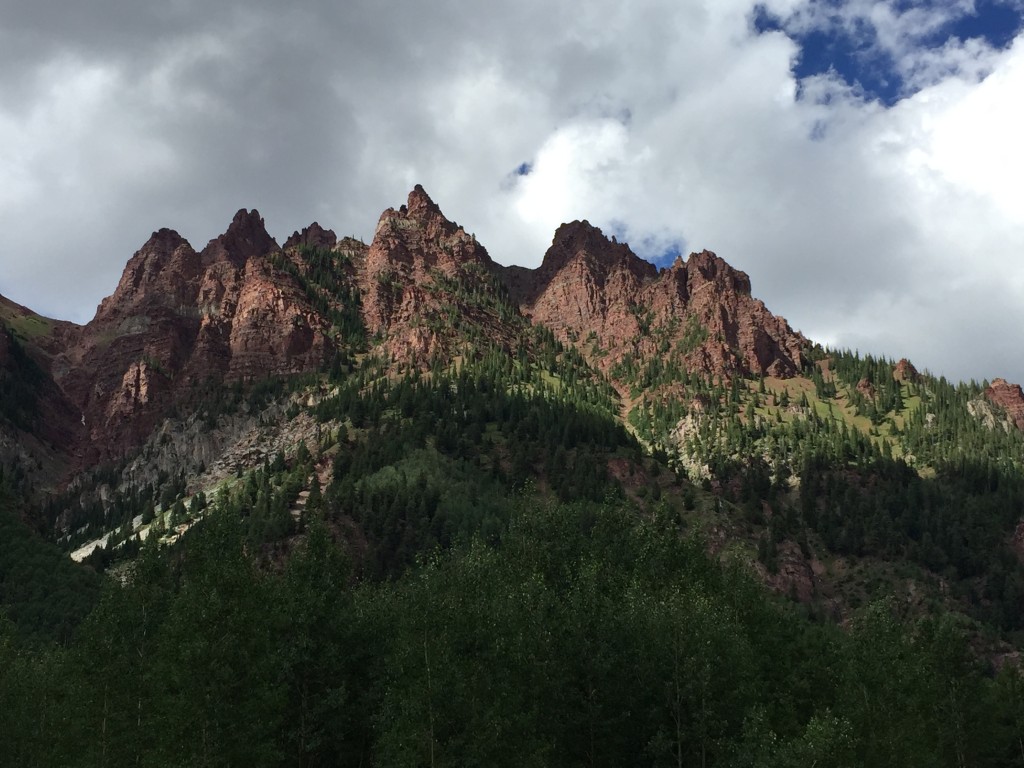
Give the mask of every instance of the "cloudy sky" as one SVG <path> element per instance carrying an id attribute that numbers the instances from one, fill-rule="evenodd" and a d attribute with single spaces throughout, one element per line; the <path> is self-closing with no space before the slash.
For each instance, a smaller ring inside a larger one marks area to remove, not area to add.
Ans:
<path id="1" fill-rule="evenodd" d="M 951 378 L 1024 378 L 1024 31 L 1024 0 L 816 0 L 592 0 L 588 3 L 528 0 L 499 4 L 411 0 L 284 3 L 180 0 L 149 3 L 126 0 L 0 0 L 0 293 L 47 315 L 85 323 L 115 286 L 126 261 L 157 227 L 173 227 L 199 248 L 226 228 L 237 208 L 258 208 L 278 241 L 312 221 L 368 240 L 383 208 L 400 205 L 415 182 L 422 183 L 448 216 L 473 231 L 498 262 L 536 266 L 559 222 L 585 217 L 655 262 L 707 247 L 750 274 L 755 295 L 814 340 L 900 358 Z"/>

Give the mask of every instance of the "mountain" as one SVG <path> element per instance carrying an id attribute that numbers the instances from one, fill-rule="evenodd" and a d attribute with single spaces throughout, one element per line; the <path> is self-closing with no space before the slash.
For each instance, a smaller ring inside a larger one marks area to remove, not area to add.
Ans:
<path id="1" fill-rule="evenodd" d="M 685 263 L 679 257 L 669 269 L 660 271 L 634 254 L 627 245 L 612 242 L 586 220 L 560 226 L 539 268 L 533 272 L 514 267 L 506 271 L 513 294 L 527 315 L 555 331 L 564 341 L 579 342 L 608 370 L 627 359 L 647 360 L 658 357 L 685 370 L 720 376 L 762 374 L 790 377 L 804 370 L 807 341 L 782 319 L 771 314 L 760 301 L 752 298 L 749 278 L 709 251 L 691 254 Z"/>
<path id="2" fill-rule="evenodd" d="M 910 365 L 822 351 L 752 296 L 749 277 L 708 250 L 659 270 L 584 220 L 559 226 L 539 268 L 503 267 L 463 227 L 449 220 L 418 184 L 404 205 L 383 211 L 369 245 L 312 224 L 278 246 L 257 211 L 239 210 L 224 233 L 197 251 L 174 230 L 160 229 L 129 259 L 118 285 L 85 326 L 48 320 L 4 299 L 0 357 L 5 411 L 2 457 L 27 487 L 54 489 L 97 466 L 128 462 L 138 484 L 184 473 L 190 483 L 211 482 L 248 467 L 241 444 L 261 441 L 250 434 L 262 396 L 229 427 L 209 429 L 225 411 L 236 413 L 240 393 L 266 390 L 261 383 L 371 369 L 392 380 L 417 372 L 436 376 L 477 360 L 506 358 L 501 375 L 596 409 L 623 425 L 689 479 L 725 493 L 738 493 L 754 465 L 798 479 L 801 471 L 790 449 L 779 455 L 776 446 L 807 443 L 792 432 L 814 423 L 828 407 L 824 429 L 868 438 L 871 447 L 931 472 L 970 426 L 984 462 L 1017 468 L 1016 437 L 1024 426 L 1024 394 L 999 378 L 981 391 L 941 395 L 945 383 L 922 376 Z M 934 430 L 949 397 L 959 401 L 959 426 L 936 442 Z M 289 438 L 261 438 L 279 447 L 306 434 L 291 429 Z M 77 517 L 50 511 L 40 525 Z M 191 414 L 194 422 L 179 436 L 172 426 Z M 530 366 L 548 369 L 534 386 Z M 1006 429 L 998 441 L 991 429 L 999 423 Z"/>
<path id="3" fill-rule="evenodd" d="M 176 232 L 165 229 L 155 232 L 128 263 L 115 292 L 101 303 L 94 318 L 72 337 L 58 357 L 56 381 L 79 410 L 85 431 L 82 440 L 88 461 L 115 456 L 123 446 L 141 443 L 170 406 L 207 381 L 222 382 L 316 370 L 329 348 L 327 320 L 310 307 L 297 281 L 274 267 L 270 257 L 280 252 L 257 211 L 238 211 L 227 231 L 198 252 Z"/>
<path id="4" fill-rule="evenodd" d="M 1024 392 L 1006 381 L 954 384 L 900 361 L 820 347 L 754 298 L 749 277 L 707 250 L 659 270 L 584 220 L 559 226 L 538 269 L 502 266 L 417 185 L 403 205 L 383 211 L 369 245 L 313 223 L 277 245 L 257 211 L 239 210 L 225 232 L 198 251 L 173 230 L 160 229 L 129 259 L 118 285 L 84 327 L 45 318 L 4 299 L 0 303 L 0 713 L 9 759 L 26 764 L 161 764 L 169 753 L 196 764 L 432 764 L 1008 765 L 1019 759 L 1024 707 Z"/>
<path id="5" fill-rule="evenodd" d="M 0 296 L 0 467 L 18 467 L 23 472 L 38 471 L 48 477 L 56 477 L 66 473 L 73 464 L 76 438 L 76 413 L 73 405 L 51 377 L 55 353 L 60 347 L 60 340 L 76 330 L 72 324 L 45 318 Z"/>
<path id="6" fill-rule="evenodd" d="M 657 358 L 674 366 L 711 375 L 796 375 L 804 366 L 807 341 L 750 295 L 749 279 L 712 254 L 700 253 L 661 272 L 584 221 L 560 227 L 540 269 L 503 268 L 492 261 L 485 248 L 461 227 L 449 221 L 419 185 L 403 207 L 383 212 L 370 246 L 349 239 L 339 245 L 335 235 L 316 224 L 291 236 L 282 250 L 269 235 L 257 211 L 239 210 L 226 232 L 198 252 L 176 232 L 162 228 L 130 258 L 115 292 L 101 303 L 93 320 L 81 328 L 64 325 L 48 341 L 47 372 L 69 406 L 43 420 L 86 466 L 141 444 L 167 411 L 204 385 L 318 371 L 340 348 L 332 333 L 331 307 L 311 294 L 300 251 L 330 254 L 348 265 L 339 278 L 358 304 L 363 326 L 393 361 L 426 367 L 433 356 L 453 355 L 462 341 L 455 324 L 500 343 L 510 352 L 524 322 L 543 323 L 564 343 L 578 342 L 590 362 L 606 372 L 621 364 Z M 478 299 L 484 296 L 495 305 L 486 308 Z"/>
<path id="7" fill-rule="evenodd" d="M 732 387 L 731 400 L 747 400 L 735 391 L 738 382 L 767 379 L 753 405 L 760 418 L 807 415 L 786 401 L 812 385 L 820 402 L 839 397 L 851 420 L 866 415 L 875 421 L 906 392 L 921 387 L 922 378 L 907 360 L 847 381 L 827 355 L 752 296 L 749 277 L 708 250 L 659 270 L 584 220 L 561 225 L 537 270 L 497 265 L 474 236 L 447 218 L 419 184 L 400 208 L 383 211 L 369 246 L 313 224 L 277 245 L 257 211 L 239 210 L 225 232 L 198 252 L 174 230 L 160 229 L 129 260 L 118 285 L 85 326 L 48 320 L 4 299 L 0 363 L 5 389 L 5 462 L 18 464 L 44 488 L 68 482 L 69 472 L 131 457 L 170 415 L 191 412 L 225 388 L 349 367 L 362 357 L 380 358 L 391 377 L 410 370 L 435 371 L 494 351 L 524 361 L 550 355 L 552 342 L 572 353 L 569 373 L 608 388 L 602 403 L 650 446 L 669 452 L 699 478 L 707 474 L 685 426 L 718 397 L 708 386 Z M 971 400 L 975 421 L 1024 428 L 1024 398 L 1019 387 L 998 379 Z M 891 412 L 888 431 L 881 441 L 900 455 L 912 454 L 904 433 L 912 415 L 928 415 L 923 407 Z M 204 448 L 201 463 L 210 463 L 224 446 Z M 163 472 L 172 471 L 175 459 L 164 459 Z"/>

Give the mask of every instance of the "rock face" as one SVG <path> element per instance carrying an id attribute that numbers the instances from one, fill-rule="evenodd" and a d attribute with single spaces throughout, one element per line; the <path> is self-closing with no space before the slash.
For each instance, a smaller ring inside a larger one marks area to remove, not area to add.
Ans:
<path id="1" fill-rule="evenodd" d="M 868 378 L 861 378 L 856 385 L 856 391 L 865 397 L 869 401 L 875 400 L 876 394 L 876 390 Z"/>
<path id="2" fill-rule="evenodd" d="M 920 379 L 920 374 L 910 361 L 903 357 L 896 365 L 893 372 L 894 379 L 904 383 L 917 383 Z"/>
<path id="3" fill-rule="evenodd" d="M 190 390 L 204 382 L 252 379 L 275 374 L 299 373 L 319 367 L 328 349 L 327 321 L 311 308 L 302 290 L 290 274 L 274 268 L 268 256 L 281 250 L 269 235 L 257 211 L 239 211 L 226 232 L 197 253 L 185 239 L 170 229 L 158 230 L 129 261 L 115 292 L 101 303 L 94 319 L 82 328 L 54 366 L 55 378 L 78 410 L 85 427 L 87 452 L 102 457 L 142 441 L 170 404 L 189 397 Z M 314 231 L 313 238 L 322 241 L 325 234 Z"/>
<path id="4" fill-rule="evenodd" d="M 750 295 L 750 279 L 710 251 L 691 254 L 685 263 L 679 257 L 671 267 L 658 273 L 654 266 L 636 256 L 626 245 L 613 242 L 585 220 L 560 226 L 541 266 L 533 272 L 512 268 L 504 274 L 511 293 L 520 303 L 524 312 L 551 328 L 566 341 L 577 341 L 606 370 L 628 356 L 641 359 L 675 356 L 686 369 L 711 375 L 762 374 L 784 377 L 798 374 L 803 367 L 806 339 Z"/>
<path id="5" fill-rule="evenodd" d="M 1020 385 L 1007 383 L 1003 378 L 996 378 L 985 390 L 985 396 L 989 402 L 1002 409 L 1019 430 L 1024 430 L 1024 394 Z"/>
<path id="6" fill-rule="evenodd" d="M 563 342 L 577 343 L 592 361 L 608 371 L 629 356 L 638 361 L 673 355 L 680 367 L 711 375 L 758 374 L 792 376 L 802 371 L 807 341 L 750 295 L 750 279 L 711 252 L 700 252 L 662 272 L 584 220 L 559 226 L 539 269 L 496 266 L 484 248 L 459 225 L 449 220 L 419 185 L 410 194 L 406 206 L 382 213 L 360 274 L 364 317 L 369 333 L 379 336 L 392 359 L 423 361 L 445 348 L 446 338 L 433 321 L 446 308 L 480 327 L 491 340 L 507 339 L 509 328 L 452 292 L 482 285 L 488 275 L 500 282 L 523 316 L 551 328 Z"/>
<path id="7" fill-rule="evenodd" d="M 358 294 L 362 320 L 377 349 L 395 361 L 425 367 L 433 358 L 450 359 L 481 339 L 512 351 L 525 340 L 530 318 L 551 328 L 564 342 L 575 343 L 592 362 L 614 374 L 616 367 L 670 361 L 680 369 L 725 376 L 755 373 L 787 377 L 801 371 L 806 340 L 751 296 L 749 278 L 710 252 L 696 253 L 661 272 L 584 220 L 560 226 L 538 270 L 499 267 L 466 229 L 449 220 L 418 184 L 402 207 L 382 213 L 370 246 L 337 235 L 315 223 L 291 235 L 282 249 L 268 233 L 258 212 L 240 209 L 225 232 L 198 252 L 174 230 L 160 229 L 128 261 L 116 290 L 99 305 L 95 318 L 84 327 L 53 322 L 38 344 L 39 356 L 54 394 L 55 435 L 86 463 L 116 456 L 141 443 L 172 405 L 188 405 L 204 385 L 316 370 L 336 351 L 328 316 L 352 297 L 311 294 L 301 279 L 300 249 L 324 250 L 344 266 L 345 279 Z M 0 339 L 0 368 L 10 357 L 9 345 Z"/>
<path id="8" fill-rule="evenodd" d="M 310 226 L 294 233 L 285 242 L 284 249 L 303 246 L 325 249 L 333 249 L 337 244 L 337 235 L 331 230 L 325 230 L 317 222 L 313 222 Z"/>
<path id="9" fill-rule="evenodd" d="M 645 297 L 657 274 L 656 267 L 635 256 L 627 246 L 611 242 L 595 227 L 584 221 L 576 221 L 559 227 L 540 267 L 532 273 L 524 270 L 509 282 L 509 289 L 524 311 L 536 321 L 544 323 L 564 339 L 577 334 L 582 340 L 595 333 L 603 347 L 617 348 L 638 335 L 644 318 L 638 308 L 643 307 Z"/>
<path id="10" fill-rule="evenodd" d="M 418 299 L 416 287 L 430 281 L 434 270 L 446 276 L 454 277 L 468 265 L 475 264 L 489 269 L 493 263 L 485 249 L 460 226 L 446 219 L 421 186 L 417 185 L 409 195 L 407 204 L 396 210 L 390 207 L 381 215 L 365 261 L 363 281 L 365 289 L 363 304 L 370 332 L 386 332 L 398 307 L 416 304 Z"/>
<path id="11" fill-rule="evenodd" d="M 478 312 L 459 290 L 483 285 L 495 267 L 485 248 L 461 226 L 447 219 L 421 186 L 417 185 L 409 195 L 407 203 L 398 209 L 389 208 L 381 216 L 359 274 L 364 318 L 368 332 L 383 339 L 383 348 L 392 359 L 411 361 L 420 365 L 448 345 L 452 321 L 456 317 L 486 326 L 500 336 L 501 331 L 487 314 Z"/>

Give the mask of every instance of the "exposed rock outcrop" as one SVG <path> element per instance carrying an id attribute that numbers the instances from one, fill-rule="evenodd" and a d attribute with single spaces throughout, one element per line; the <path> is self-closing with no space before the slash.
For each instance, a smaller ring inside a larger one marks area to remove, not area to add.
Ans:
<path id="1" fill-rule="evenodd" d="M 205 382 L 227 382 L 309 371 L 320 367 L 334 352 L 329 315 L 341 299 L 309 292 L 301 246 L 332 251 L 351 286 L 355 286 L 366 330 L 392 360 L 424 366 L 433 358 L 458 356 L 469 338 L 485 338 L 510 350 L 521 342 L 529 317 L 550 327 L 563 341 L 574 343 L 605 371 L 626 360 L 642 366 L 656 360 L 710 375 L 758 374 L 789 376 L 802 370 L 805 339 L 751 296 L 749 277 L 706 250 L 661 271 L 583 220 L 559 226 L 540 268 L 533 270 L 497 266 L 472 234 L 447 218 L 419 184 L 402 207 L 382 213 L 370 246 L 337 235 L 315 223 L 288 238 L 283 250 L 269 234 L 257 210 L 239 210 L 226 231 L 198 252 L 176 231 L 161 228 L 131 257 L 114 292 L 99 305 L 95 318 L 84 327 L 55 323 L 38 354 L 64 408 L 60 435 L 87 462 L 117 455 L 142 442 L 172 405 L 188 402 Z"/>
<path id="2" fill-rule="evenodd" d="M 257 211 L 239 210 L 226 232 L 197 253 L 187 241 L 171 229 L 159 229 L 130 260 L 114 293 L 101 303 L 93 320 L 77 332 L 54 367 L 55 378 L 79 411 L 86 431 L 84 446 L 91 459 L 114 454 L 143 441 L 171 404 L 188 398 L 192 389 L 206 380 L 229 381 L 314 370 L 321 364 L 330 346 L 327 321 L 310 306 L 304 293 L 291 275 L 275 268 L 268 257 L 280 251 Z M 324 232 L 311 233 L 323 242 Z"/>
<path id="3" fill-rule="evenodd" d="M 984 393 L 989 402 L 1003 410 L 1018 429 L 1024 430 L 1024 394 L 1020 385 L 1009 383 L 1001 378 L 995 378 L 986 389 Z"/>
<path id="4" fill-rule="evenodd" d="M 251 211 L 240 209 L 235 215 L 231 224 L 224 234 L 212 240 L 200 254 L 205 265 L 226 261 L 237 267 L 242 265 L 252 256 L 262 256 L 280 249 L 276 242 L 267 232 L 263 219 L 255 208 Z"/>
<path id="5" fill-rule="evenodd" d="M 920 374 L 910 361 L 903 357 L 896 365 L 893 372 L 894 379 L 904 383 L 917 383 L 920 379 Z"/>
<path id="6" fill-rule="evenodd" d="M 876 396 L 876 391 L 874 386 L 869 379 L 865 377 L 859 380 L 856 385 L 856 391 L 862 395 L 867 401 L 873 401 Z"/>
<path id="7" fill-rule="evenodd" d="M 660 271 L 634 254 L 627 245 L 613 242 L 585 220 L 560 226 L 541 266 L 533 272 L 520 269 L 507 269 L 504 274 L 510 291 L 528 315 L 556 331 L 564 340 L 581 342 L 585 351 L 596 350 L 595 361 L 607 370 L 628 355 L 643 359 L 676 355 L 687 368 L 711 375 L 758 374 L 793 376 L 803 368 L 806 339 L 750 295 L 749 277 L 709 251 L 691 254 L 686 263 L 679 257 L 670 268 Z"/>
<path id="8" fill-rule="evenodd" d="M 484 326 L 499 339 L 506 335 L 495 317 L 479 310 L 466 297 L 455 295 L 459 289 L 481 284 L 495 267 L 485 248 L 461 226 L 447 219 L 421 186 L 417 185 L 409 195 L 407 203 L 398 209 L 389 208 L 381 216 L 360 271 L 363 313 L 368 331 L 383 338 L 384 349 L 394 359 L 422 364 L 450 341 L 451 311 L 468 320 Z"/>
<path id="9" fill-rule="evenodd" d="M 317 222 L 313 222 L 310 226 L 295 232 L 287 239 L 284 245 L 285 250 L 295 247 L 304 246 L 325 249 L 333 249 L 337 244 L 337 235 L 331 230 L 325 230 Z"/>

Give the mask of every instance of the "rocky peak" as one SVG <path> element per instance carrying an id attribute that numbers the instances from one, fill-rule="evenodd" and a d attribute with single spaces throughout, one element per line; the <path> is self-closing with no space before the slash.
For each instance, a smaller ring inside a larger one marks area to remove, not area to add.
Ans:
<path id="1" fill-rule="evenodd" d="M 187 245 L 191 247 L 187 240 L 174 230 L 167 228 L 162 228 L 153 233 L 137 254 L 143 254 L 152 259 L 158 259 L 162 256 L 168 256 L 181 246 Z"/>
<path id="2" fill-rule="evenodd" d="M 555 231 L 551 246 L 545 255 L 542 265 L 552 268 L 560 266 L 559 256 L 566 254 L 571 256 L 582 252 L 603 250 L 612 245 L 610 239 L 606 238 L 601 229 L 591 224 L 586 220 L 576 220 L 571 222 L 561 224 Z M 615 244 L 620 249 L 626 246 Z"/>
<path id="3" fill-rule="evenodd" d="M 256 209 L 250 210 L 240 209 L 235 215 L 230 225 L 224 234 L 210 241 L 201 253 L 204 264 L 226 261 L 240 268 L 250 257 L 262 255 L 280 250 L 276 242 L 267 232 L 264 221 Z"/>
<path id="4" fill-rule="evenodd" d="M 397 210 L 389 207 L 381 216 L 368 253 L 367 268 L 370 274 L 399 271 L 418 279 L 435 267 L 450 273 L 462 265 L 475 262 L 489 267 L 493 264 L 485 249 L 476 242 L 476 238 L 456 223 L 448 219 L 418 184 L 408 196 L 408 202 Z"/>
<path id="5" fill-rule="evenodd" d="M 331 230 L 325 229 L 317 222 L 313 222 L 310 226 L 295 232 L 287 239 L 284 245 L 284 249 L 289 249 L 293 247 L 303 246 L 326 249 L 333 249 L 338 243 L 336 234 Z"/>
<path id="6" fill-rule="evenodd" d="M 121 283 L 124 284 L 126 278 L 130 279 L 132 285 L 137 288 L 147 281 L 152 279 L 167 267 L 176 251 L 183 249 L 192 250 L 189 242 L 175 231 L 167 228 L 162 228 L 152 234 L 145 244 L 139 249 L 129 261 L 124 271 Z"/>
<path id="7" fill-rule="evenodd" d="M 400 239 L 406 241 L 413 240 L 412 245 L 417 246 L 422 242 L 426 243 L 435 242 L 459 234 L 467 240 L 473 239 L 458 224 L 446 218 L 440 208 L 418 183 L 409 194 L 406 203 L 397 209 L 389 208 L 382 213 L 378 223 L 375 235 L 375 241 L 382 235 L 386 238 L 389 233 L 402 232 Z"/>
<path id="8" fill-rule="evenodd" d="M 920 378 L 920 374 L 910 361 L 903 357 L 896 365 L 893 372 L 894 379 L 901 382 L 917 382 Z"/>
<path id="9" fill-rule="evenodd" d="M 751 296 L 751 286 L 749 277 L 746 273 L 734 268 L 711 251 L 705 250 L 698 253 L 691 253 L 685 265 L 689 287 L 691 293 L 704 284 L 713 283 L 720 289 L 746 296 Z"/>
<path id="10" fill-rule="evenodd" d="M 444 218 L 439 206 L 433 201 L 420 184 L 416 184 L 412 191 L 409 194 L 405 208 L 408 215 L 417 218 L 422 218 L 439 217 Z"/>
<path id="11" fill-rule="evenodd" d="M 167 228 L 162 228 L 152 234 L 145 244 L 134 254 L 127 264 L 115 292 L 101 302 L 96 315 L 97 319 L 128 311 L 147 301 L 176 303 L 183 299 L 180 289 L 183 283 L 189 283 L 197 278 L 199 271 L 199 259 L 189 242 L 175 231 Z"/>
<path id="12" fill-rule="evenodd" d="M 512 267 L 498 270 L 511 294 L 527 311 L 545 313 L 538 303 L 545 294 L 556 304 L 568 298 L 575 302 L 574 292 L 582 290 L 589 294 L 588 302 L 609 289 L 616 295 L 605 298 L 612 303 L 621 297 L 627 304 L 636 300 L 636 291 L 657 277 L 657 269 L 651 264 L 635 255 L 627 244 L 618 242 L 605 236 L 601 229 L 583 219 L 559 225 L 540 266 L 534 270 Z M 591 310 L 581 310 L 583 317 L 589 316 Z"/>
<path id="13" fill-rule="evenodd" d="M 993 404 L 1004 410 L 1019 430 L 1024 430 L 1024 394 L 1020 385 L 1009 383 L 1001 378 L 995 378 L 985 390 L 985 397 Z"/>
<path id="14" fill-rule="evenodd" d="M 189 396 L 197 382 L 242 380 L 316 370 L 331 351 L 327 320 L 309 302 L 306 294 L 291 275 L 275 269 L 266 255 L 280 250 L 257 211 L 239 210 L 226 232 L 197 253 L 179 234 L 167 229 L 157 231 L 129 262 L 116 292 L 102 303 L 96 318 L 74 335 L 54 365 L 55 379 L 73 406 L 82 434 L 81 450 L 110 456 L 140 442 L 169 406 Z M 315 224 L 303 231 L 306 241 L 324 243 L 334 236 Z"/>
<path id="15" fill-rule="evenodd" d="M 583 219 L 560 225 L 556 231 L 551 246 L 545 254 L 539 272 L 546 277 L 552 276 L 575 259 L 584 259 L 591 268 L 605 274 L 616 267 L 625 269 L 641 280 L 653 279 L 658 272 L 653 265 L 635 255 L 627 244 L 618 242 L 605 236 L 601 229 Z"/>
<path id="16" fill-rule="evenodd" d="M 608 370 L 627 355 L 632 359 L 664 355 L 665 342 L 683 358 L 679 362 L 690 370 L 727 377 L 736 374 L 762 373 L 786 377 L 801 371 L 806 340 L 751 296 L 750 278 L 708 250 L 692 254 L 686 262 L 677 259 L 671 268 L 660 272 L 651 264 L 637 257 L 626 245 L 615 242 L 587 221 L 576 221 L 560 226 L 540 268 L 532 272 L 505 270 L 501 273 L 522 310 L 566 339 L 594 338 L 605 351 L 593 362 Z M 655 342 L 654 328 L 661 337 L 660 344 Z"/>
<path id="17" fill-rule="evenodd" d="M 417 185 L 409 194 L 407 204 L 397 209 L 389 208 L 381 215 L 372 242 L 357 267 L 363 288 L 362 306 L 366 326 L 374 333 L 387 331 L 396 338 L 412 332 L 417 319 L 436 300 L 424 294 L 423 287 L 435 284 L 439 273 L 451 277 L 465 276 L 475 268 L 489 272 L 496 269 L 485 248 L 477 242 L 475 236 L 445 216 L 421 186 Z M 421 339 L 411 346 L 424 351 L 431 345 Z M 397 343 L 391 351 L 396 354 L 402 343 Z"/>

